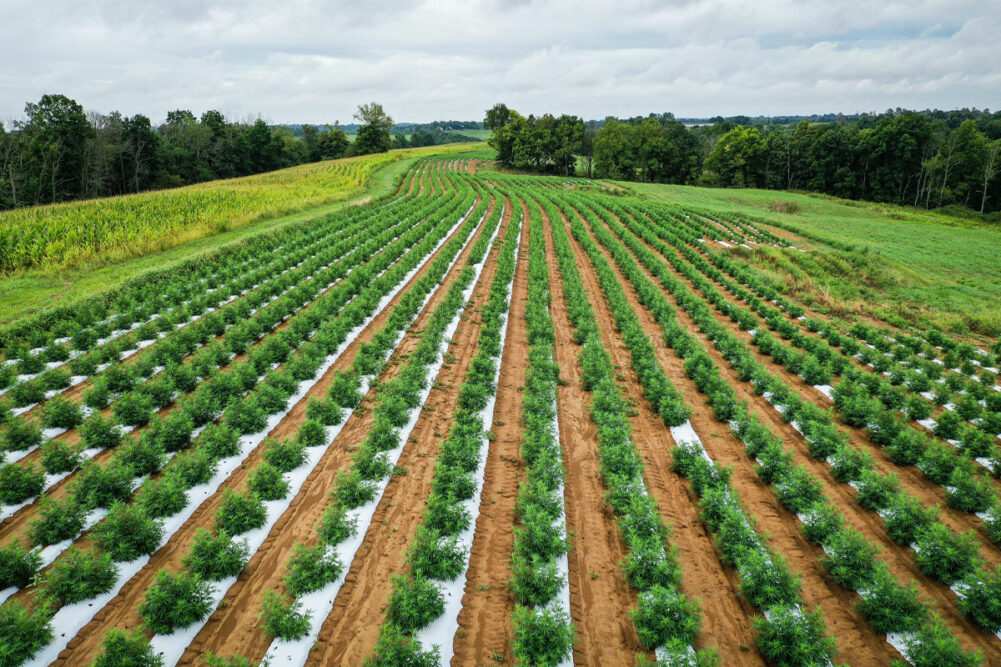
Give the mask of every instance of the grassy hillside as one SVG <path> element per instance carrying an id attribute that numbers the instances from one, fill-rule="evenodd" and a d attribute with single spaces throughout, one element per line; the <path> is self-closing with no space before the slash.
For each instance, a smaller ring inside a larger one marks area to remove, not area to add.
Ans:
<path id="1" fill-rule="evenodd" d="M 955 333 L 996 338 L 1001 332 L 1001 228 L 919 209 L 793 193 L 751 189 L 739 190 L 628 183 L 619 184 L 642 197 L 724 215 L 741 215 L 773 226 L 775 233 L 791 232 L 802 238 L 796 244 L 814 251 L 809 253 L 769 248 L 751 251 L 739 248 L 734 252 L 766 272 L 777 282 L 818 309 L 872 316 L 899 326 L 938 327 Z"/>
<path id="2" fill-rule="evenodd" d="M 6 323 L 51 305 L 63 304 L 112 288 L 126 280 L 147 271 L 165 268 L 257 234 L 312 220 L 333 210 L 385 194 L 416 159 L 431 154 L 467 151 L 481 144 L 457 144 L 447 146 L 399 150 L 377 155 L 322 162 L 244 178 L 216 181 L 173 190 L 18 210 L 0 214 L 0 245 L 7 246 L 12 238 L 47 234 L 62 240 L 62 262 L 50 261 L 34 268 L 18 270 L 0 278 L 0 323 Z M 123 232 L 123 243 L 97 251 L 82 251 L 68 242 L 74 235 L 87 234 L 89 220 Z M 40 241 L 28 239 L 36 248 Z M 33 219 L 41 228 L 32 227 Z"/>

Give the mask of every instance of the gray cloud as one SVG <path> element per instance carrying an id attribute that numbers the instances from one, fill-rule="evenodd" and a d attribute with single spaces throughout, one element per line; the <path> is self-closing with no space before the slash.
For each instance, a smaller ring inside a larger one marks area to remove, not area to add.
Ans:
<path id="1" fill-rule="evenodd" d="M 48 92 L 62 92 L 94 110 L 146 114 L 158 121 L 172 108 L 219 109 L 231 116 L 261 115 L 274 122 L 348 122 L 357 103 L 378 99 L 398 120 L 473 119 L 498 100 L 527 113 L 550 111 L 598 117 L 672 111 L 681 116 L 877 111 L 892 107 L 998 107 L 1001 103 L 1001 4 L 994 0 L 824 0 L 623 0 L 601 2 L 553 0 L 449 0 L 350 2 L 315 0 L 168 0 L 152 3 L 118 0 L 61 1 L 5 0 L 0 31 L 0 118 L 20 118 L 24 104 Z"/>

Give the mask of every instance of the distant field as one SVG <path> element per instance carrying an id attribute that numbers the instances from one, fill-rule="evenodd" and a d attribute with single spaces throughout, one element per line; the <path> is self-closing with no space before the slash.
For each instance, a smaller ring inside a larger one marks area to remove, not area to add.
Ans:
<path id="1" fill-rule="evenodd" d="M 166 249 L 200 238 L 239 227 L 251 222 L 300 211 L 323 204 L 344 200 L 363 192 L 372 171 L 404 157 L 429 153 L 428 149 L 417 149 L 310 164 L 248 177 L 208 182 L 181 188 L 117 197 L 21 209 L 0 213 L 0 273 L 8 274 L 25 269 L 55 270 L 85 266 L 98 266 L 135 256 Z"/>
<path id="2" fill-rule="evenodd" d="M 812 253 L 765 248 L 753 252 L 740 249 L 736 252 L 810 305 L 845 313 L 875 316 L 896 325 L 933 326 L 957 333 L 997 337 L 1001 332 L 1001 228 L 918 209 L 767 190 L 698 188 L 685 186 L 620 183 L 627 188 L 647 198 L 724 214 L 741 214 L 808 237 Z"/>
<path id="3" fill-rule="evenodd" d="M 442 147 L 396 150 L 383 154 L 316 163 L 244 178 L 215 181 L 177 189 L 25 209 L 0 213 L 0 251 L 4 258 L 7 276 L 0 276 L 0 324 L 49 306 L 62 305 L 98 291 L 107 290 L 140 273 L 160 269 L 259 233 L 324 215 L 351 202 L 376 197 L 388 191 L 394 180 L 420 156 L 468 150 L 480 144 L 458 144 Z"/>

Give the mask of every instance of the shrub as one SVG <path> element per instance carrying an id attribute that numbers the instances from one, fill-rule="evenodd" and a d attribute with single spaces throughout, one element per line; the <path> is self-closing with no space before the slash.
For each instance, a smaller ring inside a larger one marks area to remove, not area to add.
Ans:
<path id="1" fill-rule="evenodd" d="M 14 506 L 40 494 L 44 488 L 45 482 L 45 475 L 32 462 L 23 465 L 7 463 L 0 465 L 0 503 Z"/>
<path id="2" fill-rule="evenodd" d="M 63 440 L 51 440 L 42 446 L 42 465 L 48 474 L 57 474 L 71 471 L 80 465 L 81 458 L 77 448 Z"/>
<path id="3" fill-rule="evenodd" d="M 36 550 L 30 550 L 20 546 L 19 541 L 15 540 L 0 549 L 0 590 L 13 586 L 21 588 L 30 584 L 38 570 L 42 565 L 42 559 Z"/>
<path id="4" fill-rule="evenodd" d="M 73 489 L 73 495 L 82 506 L 90 508 L 98 507 L 107 508 L 117 501 L 122 501 L 128 498 L 131 493 L 131 485 L 133 477 L 133 472 L 131 468 L 113 460 L 106 467 L 91 461 L 85 463 L 76 479 L 76 484 Z"/>
<path id="5" fill-rule="evenodd" d="M 838 481 L 845 483 L 859 479 L 863 470 L 872 467 L 872 457 L 868 452 L 848 446 L 838 449 L 832 457 L 832 473 Z"/>
<path id="6" fill-rule="evenodd" d="M 566 552 L 567 548 L 567 542 L 562 530 L 554 530 L 552 521 L 547 513 L 538 507 L 528 507 L 522 511 L 521 525 L 514 528 L 515 548 L 517 552 L 528 554 L 538 554 L 548 557 L 555 557 Z"/>
<path id="7" fill-rule="evenodd" d="M 60 605 L 71 604 L 92 598 L 108 591 L 113 587 L 117 577 L 117 568 L 110 555 L 94 551 L 84 551 L 72 545 L 39 579 L 39 584 L 43 589 L 45 596 Z"/>
<path id="8" fill-rule="evenodd" d="M 325 510 L 317 527 L 317 532 L 321 541 L 329 545 L 336 545 L 353 535 L 357 532 L 357 518 L 347 515 L 347 510 L 338 503 L 334 502 L 329 504 Z"/>
<path id="9" fill-rule="evenodd" d="M 252 395 L 233 403 L 225 410 L 223 420 L 226 425 L 243 435 L 249 435 L 263 430 L 267 424 L 267 414 L 261 406 L 259 400 Z"/>
<path id="10" fill-rule="evenodd" d="M 147 515 L 154 518 L 162 518 L 174 515 L 187 505 L 187 498 L 184 486 L 178 478 L 170 474 L 159 479 L 149 480 L 141 487 L 137 502 Z"/>
<path id="11" fill-rule="evenodd" d="M 212 609 L 212 587 L 196 575 L 188 572 L 172 573 L 164 569 L 157 571 L 153 585 L 146 592 L 145 598 L 137 607 L 147 629 L 158 634 L 168 634 L 179 628 L 184 628 L 207 617 Z"/>
<path id="12" fill-rule="evenodd" d="M 919 395 L 913 395 L 907 401 L 905 411 L 908 418 L 916 421 L 926 419 L 931 415 L 932 408 L 930 403 L 923 397 Z"/>
<path id="13" fill-rule="evenodd" d="M 655 585 L 674 587 L 680 580 L 680 571 L 675 560 L 667 558 L 661 536 L 657 534 L 635 535 L 628 540 L 629 550 L 622 565 L 625 575 L 631 586 L 639 590 L 646 590 Z M 549 558 L 554 558 L 557 554 L 549 553 L 542 556 Z"/>
<path id="14" fill-rule="evenodd" d="M 16 407 L 22 407 L 41 402 L 45 397 L 45 388 L 38 379 L 20 383 L 14 386 L 9 390 L 7 395 Z"/>
<path id="15" fill-rule="evenodd" d="M 86 515 L 86 510 L 71 497 L 62 499 L 42 498 L 39 511 L 40 519 L 36 519 L 31 522 L 27 535 L 33 544 L 47 546 L 75 537 L 83 529 Z"/>
<path id="16" fill-rule="evenodd" d="M 448 537 L 442 535 L 438 532 L 423 525 L 419 525 L 407 553 L 407 561 L 416 574 L 429 578 L 443 580 L 453 580 L 464 570 L 467 559 L 467 552 L 465 548 L 459 546 L 454 536 Z"/>
<path id="17" fill-rule="evenodd" d="M 946 484 L 958 462 L 955 451 L 950 445 L 937 441 L 930 441 L 917 465 L 922 472 L 933 482 L 940 485 Z"/>
<path id="18" fill-rule="evenodd" d="M 7 451 L 22 451 L 30 449 L 41 444 L 43 437 L 40 427 L 34 420 L 22 418 L 15 418 L 10 420 L 2 441 L 3 449 Z"/>
<path id="19" fill-rule="evenodd" d="M 51 399 L 43 406 L 42 415 L 42 422 L 45 427 L 50 428 L 62 428 L 69 429 L 74 428 L 83 422 L 83 415 L 78 405 L 62 396 L 56 396 Z"/>
<path id="20" fill-rule="evenodd" d="M 168 475 L 178 478 L 186 489 L 208 482 L 213 476 L 217 469 L 217 461 L 210 456 L 208 452 L 201 448 L 197 448 L 176 455 L 167 469 Z"/>
<path id="21" fill-rule="evenodd" d="M 560 608 L 547 607 L 538 609 L 517 605 L 512 620 L 514 640 L 513 645 L 513 652 L 516 659 L 520 664 L 543 665 L 557 665 L 570 657 L 574 640 L 574 631 L 570 616 Z"/>
<path id="22" fill-rule="evenodd" d="M 293 548 L 292 555 L 287 566 L 287 571 L 283 579 L 289 591 L 293 596 L 297 596 L 318 590 L 337 579 L 343 570 L 343 566 L 339 560 L 336 551 L 327 548 L 326 544 L 320 543 L 312 547 L 307 547 L 297 541 Z"/>
<path id="23" fill-rule="evenodd" d="M 939 667 L 946 664 L 952 667 L 974 667 L 981 664 L 982 657 L 979 653 L 970 653 L 963 650 L 953 632 L 941 619 L 937 614 L 933 614 L 931 622 L 923 625 L 913 634 L 905 637 L 906 647 L 903 654 L 914 667 Z"/>
<path id="24" fill-rule="evenodd" d="M 108 631 L 102 643 L 102 651 L 93 662 L 93 667 L 162 667 L 164 662 L 161 656 L 155 654 L 149 641 L 141 631 L 127 631 L 113 628 Z"/>
<path id="25" fill-rule="evenodd" d="M 660 586 L 656 586 L 640 594 L 638 607 L 632 610 L 631 615 L 641 642 L 650 651 L 659 646 L 675 642 L 682 642 L 689 645 L 693 644 L 699 629 L 699 606 L 697 601 L 689 600 L 681 593 Z"/>
<path id="26" fill-rule="evenodd" d="M 857 481 L 858 493 L 855 500 L 864 508 L 870 510 L 879 510 L 885 508 L 898 492 L 900 487 L 899 480 L 893 472 L 884 475 L 873 469 L 865 469 Z"/>
<path id="27" fill-rule="evenodd" d="M 118 423 L 128 426 L 142 426 L 150 422 L 153 416 L 153 403 L 148 396 L 137 393 L 130 393 L 122 396 L 113 405 L 112 412 Z"/>
<path id="28" fill-rule="evenodd" d="M 302 638 L 308 634 L 310 629 L 310 613 L 302 611 L 302 605 L 300 601 L 285 602 L 280 595 L 268 589 L 265 594 L 261 610 L 261 626 L 271 635 L 282 640 L 289 641 Z"/>
<path id="29" fill-rule="evenodd" d="M 249 559 L 249 548 L 245 540 L 234 541 L 224 529 L 213 533 L 201 527 L 196 533 L 192 546 L 182 562 L 186 568 L 206 581 L 217 581 L 239 574 Z"/>
<path id="30" fill-rule="evenodd" d="M 0 606 L 0 647 L 4 647 L 1 654 L 5 665 L 19 665 L 31 659 L 38 651 L 52 640 L 53 634 L 49 610 L 43 606 L 30 610 L 17 600 L 8 600 Z"/>
<path id="31" fill-rule="evenodd" d="M 868 541 L 862 534 L 848 528 L 844 528 L 831 536 L 825 546 L 826 555 L 821 558 L 821 562 L 838 584 L 849 590 L 859 590 L 866 587 L 872 580 L 876 572 L 876 557 L 879 552 L 878 546 Z"/>
<path id="32" fill-rule="evenodd" d="M 957 465 L 950 477 L 947 493 L 947 502 L 949 506 L 964 512 L 973 513 L 982 512 L 989 508 L 994 500 L 995 494 L 992 483 L 986 476 L 975 473 L 968 465 Z"/>
<path id="33" fill-rule="evenodd" d="M 769 662 L 780 665 L 809 665 L 830 664 L 837 649 L 834 638 L 826 636 L 826 629 L 820 609 L 800 613 L 792 606 L 775 607 L 770 610 L 770 618 L 757 617 L 753 623 L 758 636 L 755 640 L 761 654 Z"/>
<path id="34" fill-rule="evenodd" d="M 201 433 L 199 448 L 204 450 L 213 458 L 218 460 L 239 454 L 241 450 L 239 442 L 239 434 L 223 425 L 211 424 Z"/>
<path id="35" fill-rule="evenodd" d="M 867 592 L 856 605 L 859 611 L 877 633 L 884 634 L 900 632 L 914 632 L 925 622 L 927 611 L 913 580 L 906 586 L 899 585 L 881 563 L 871 583 L 867 588 Z"/>
<path id="36" fill-rule="evenodd" d="M 266 509 L 257 497 L 251 494 L 240 494 L 231 489 L 225 489 L 221 505 L 217 511 L 215 517 L 218 528 L 225 531 L 231 535 L 238 535 L 264 525 L 267 517 Z"/>
<path id="37" fill-rule="evenodd" d="M 959 436 L 960 428 L 963 424 L 964 420 L 955 411 L 949 410 L 945 410 L 936 418 L 933 430 L 936 436 L 945 439 L 957 439 Z"/>
<path id="38" fill-rule="evenodd" d="M 962 534 L 955 533 L 943 523 L 933 523 L 916 531 L 916 554 L 915 559 L 922 572 L 947 584 L 951 584 L 965 576 L 975 569 L 979 562 L 978 541 L 972 530 Z"/>
<path id="39" fill-rule="evenodd" d="M 308 419 L 316 421 L 326 426 L 331 426 L 336 425 L 342 422 L 344 418 L 342 409 L 334 400 L 323 400 L 312 398 L 307 402 L 306 414 Z"/>
<path id="40" fill-rule="evenodd" d="M 115 451 L 113 459 L 122 465 L 131 468 L 134 475 L 139 476 L 150 475 L 159 470 L 164 464 L 166 459 L 161 447 L 149 433 L 143 433 L 139 440 L 129 439 Z"/>
<path id="41" fill-rule="evenodd" d="M 403 632 L 412 632 L 425 627 L 444 612 L 444 599 L 441 592 L 433 582 L 421 576 L 410 576 L 394 575 L 392 579 L 393 588 L 387 609 L 387 619 L 398 626 Z"/>
<path id="42" fill-rule="evenodd" d="M 364 667 L 438 667 L 441 663 L 438 647 L 434 646 L 429 650 L 425 650 L 420 641 L 403 633 L 394 625 L 386 622 L 382 627 L 373 655 L 365 660 Z"/>
<path id="43" fill-rule="evenodd" d="M 538 555 L 533 555 L 527 558 L 515 554 L 511 568 L 511 577 L 509 585 L 518 604 L 534 606 L 541 606 L 553 599 L 566 583 L 565 577 L 558 571 L 555 561 L 549 561 Z"/>
<path id="44" fill-rule="evenodd" d="M 937 509 L 925 507 L 916 497 L 901 493 L 895 497 L 883 514 L 884 522 L 889 535 L 897 544 L 909 545 L 915 540 L 918 530 L 934 522 L 937 517 Z"/>
<path id="45" fill-rule="evenodd" d="M 817 503 L 805 513 L 801 529 L 808 540 L 815 544 L 824 544 L 832 534 L 841 529 L 844 523 L 843 517 L 838 509 L 829 503 Z"/>
<path id="46" fill-rule="evenodd" d="M 99 414 L 95 414 L 83 421 L 78 430 L 85 448 L 104 449 L 116 446 L 122 438 L 121 430 L 111 421 Z"/>
<path id="47" fill-rule="evenodd" d="M 194 425 L 190 417 L 182 411 L 175 411 L 161 421 L 156 430 L 156 437 L 158 442 L 166 452 L 176 452 L 190 444 Z"/>
<path id="48" fill-rule="evenodd" d="M 64 368 L 55 368 L 40 376 L 38 379 L 46 390 L 60 390 L 69 387 L 71 383 L 71 376 L 69 371 Z"/>
<path id="49" fill-rule="evenodd" d="M 339 504 L 346 509 L 353 509 L 361 506 L 375 498 L 376 489 L 375 485 L 362 479 L 356 470 L 352 470 L 347 472 L 343 471 L 338 472 L 336 477 L 333 494 Z"/>
<path id="50" fill-rule="evenodd" d="M 119 562 L 126 562 L 152 553 L 158 549 L 163 536 L 163 524 L 148 516 L 142 507 L 132 504 L 116 503 L 110 510 L 108 516 L 95 527 L 92 532 L 95 543 Z"/>
<path id="51" fill-rule="evenodd" d="M 777 605 L 786 605 L 795 604 L 799 591 L 799 578 L 789 570 L 783 558 L 777 554 L 769 554 L 756 550 L 749 550 L 741 560 L 738 570 L 741 578 L 740 591 L 754 607 L 762 609 Z"/>
<path id="52" fill-rule="evenodd" d="M 265 444 L 264 460 L 282 473 L 290 472 L 305 463 L 307 457 L 307 453 L 302 445 L 295 441 L 281 441 L 269 438 Z"/>
<path id="53" fill-rule="evenodd" d="M 265 461 L 260 463 L 249 475 L 248 488 L 251 492 L 263 500 L 277 500 L 285 497 L 289 490 L 289 484 L 283 477 L 281 472 Z"/>
<path id="54" fill-rule="evenodd" d="M 958 597 L 958 605 L 963 614 L 986 632 L 995 633 L 1001 629 L 1001 567 L 992 572 L 982 571 L 970 575 L 964 580 L 961 592 Z"/>

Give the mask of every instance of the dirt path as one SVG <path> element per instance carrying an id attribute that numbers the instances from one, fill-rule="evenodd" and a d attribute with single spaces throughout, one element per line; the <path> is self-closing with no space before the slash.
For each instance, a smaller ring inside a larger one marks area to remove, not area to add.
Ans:
<path id="1" fill-rule="evenodd" d="M 596 665 L 624 665 L 633 663 L 635 654 L 643 650 L 628 612 L 637 605 L 637 597 L 624 578 L 619 564 L 627 554 L 611 511 L 604 499 L 605 490 L 599 472 L 597 430 L 589 416 L 590 394 L 584 390 L 577 361 L 579 347 L 575 344 L 564 301 L 564 294 L 548 219 L 543 213 L 552 302 L 552 317 L 555 330 L 555 360 L 559 367 L 562 381 L 557 391 L 557 408 L 565 471 L 564 499 L 567 529 L 570 535 L 569 580 L 571 614 L 577 633 L 573 654 L 575 664 Z"/>
<path id="2" fill-rule="evenodd" d="M 313 665 L 357 665 L 370 655 L 376 644 L 392 586 L 391 577 L 406 571 L 405 552 L 422 518 L 423 509 L 429 493 L 440 444 L 451 428 L 460 388 L 470 364 L 477 351 L 480 332 L 479 315 L 489 296 L 490 286 L 496 272 L 499 246 L 494 246 L 449 346 L 445 364 L 441 368 L 408 442 L 404 448 L 397 465 L 408 470 L 405 475 L 392 477 L 378 505 L 372 522 L 337 595 L 333 608 L 321 627 L 318 638 L 307 663 Z M 506 234 L 512 211 L 506 207 L 501 233 Z"/>
<path id="3" fill-rule="evenodd" d="M 453 665 L 482 665 L 500 655 L 504 664 L 512 664 L 510 617 L 514 610 L 514 599 L 508 590 L 509 564 L 512 552 L 514 516 L 518 485 L 524 469 L 520 455 L 522 435 L 522 387 L 524 383 L 529 343 L 524 318 L 528 291 L 528 211 L 523 202 L 519 202 L 524 215 L 521 231 L 521 248 L 514 278 L 505 344 L 502 356 L 492 431 L 495 437 L 489 444 L 485 464 L 483 490 L 469 562 L 462 606 L 458 619 L 460 629 L 455 637 Z"/>
<path id="4" fill-rule="evenodd" d="M 642 387 L 631 367 L 630 354 L 616 330 L 613 317 L 602 294 L 601 287 L 588 257 L 571 237 L 577 263 L 588 292 L 596 297 L 592 300 L 605 346 L 618 370 L 627 378 L 622 384 L 639 413 L 631 419 L 634 443 L 644 460 L 644 477 L 648 491 L 657 502 L 662 519 L 673 528 L 671 541 L 677 548 L 682 571 L 682 590 L 687 596 L 700 598 L 703 616 L 697 647 L 717 646 L 724 664 L 764 664 L 754 647 L 753 617 L 758 612 L 738 593 L 739 577 L 735 571 L 722 565 L 710 536 L 699 519 L 697 500 L 685 479 L 671 470 L 673 461 L 669 451 L 676 444 L 670 430 L 644 397 Z M 627 299 L 644 327 L 653 336 L 658 336 L 659 326 L 647 310 L 636 301 L 632 292 L 627 289 Z M 658 351 L 662 367 L 670 353 L 661 346 Z"/>
<path id="5" fill-rule="evenodd" d="M 263 443 L 250 452 L 244 463 L 223 482 L 216 493 L 205 499 L 192 515 L 151 558 L 149 563 L 123 586 L 122 590 L 71 640 L 56 662 L 68 665 L 87 664 L 99 648 L 100 643 L 109 628 L 136 628 L 141 621 L 136 609 L 159 569 L 165 567 L 176 570 L 181 567 L 180 561 L 187 552 L 197 528 L 214 526 L 214 515 L 221 501 L 222 491 L 227 488 L 242 489 L 249 473 L 263 456 Z M 333 379 L 335 370 L 349 368 L 361 343 L 370 339 L 383 326 L 404 292 L 427 271 L 441 250 L 436 253 L 361 333 L 304 397 L 268 435 L 272 437 L 286 437 L 295 432 L 305 417 L 305 407 L 311 397 L 322 398 Z M 329 447 L 305 483 L 297 498 L 297 502 L 310 495 L 308 489 L 314 489 L 312 500 L 325 496 L 332 484 L 338 465 L 332 471 L 326 462 L 332 456 L 341 456 L 345 462 L 351 454 L 340 448 Z M 464 249 L 444 282 L 450 281 L 461 267 L 481 230 L 477 230 L 469 244 Z M 245 580 L 250 570 L 248 566 L 237 581 Z M 317 509 L 316 516 L 322 513 L 323 505 L 313 502 Z M 342 438 L 342 442 L 355 442 L 361 439 L 356 431 L 354 441 Z M 300 528 L 312 532 L 313 521 Z M 271 538 L 260 547 L 265 550 Z M 251 629 L 256 630 L 256 619 Z M 432 296 L 431 305 L 437 300 Z"/>
<path id="6" fill-rule="evenodd" d="M 698 327 L 665 289 L 664 294 L 677 309 L 679 323 L 700 338 L 720 370 L 720 374 L 737 393 L 738 401 L 747 400 L 761 420 L 780 436 L 788 447 L 797 454 L 795 463 L 803 464 L 822 484 L 825 495 L 842 511 L 848 524 L 880 547 L 882 560 L 899 581 L 916 580 L 922 595 L 936 601 L 938 609 L 965 645 L 984 649 L 986 655 L 997 661 L 997 642 L 987 638 L 960 615 L 953 602 L 954 594 L 945 586 L 924 576 L 916 567 L 910 550 L 893 543 L 886 534 L 882 521 L 878 515 L 864 510 L 854 502 L 855 491 L 849 486 L 836 481 L 824 464 L 811 458 L 804 439 L 795 429 L 782 421 L 777 412 L 764 398 L 754 394 L 748 383 L 741 382 L 719 352 L 699 332 Z M 691 396 L 693 406 L 706 412 L 707 425 L 715 425 L 716 431 L 735 443 L 737 451 L 727 447 L 722 456 L 717 456 L 719 438 L 706 438 L 693 417 L 692 422 L 711 456 L 720 463 L 736 461 L 741 465 L 732 478 L 748 508 L 752 507 L 746 492 L 751 491 L 770 506 L 769 519 L 783 519 L 791 527 L 799 526 L 798 518 L 781 506 L 768 489 L 753 472 L 754 464 L 743 451 L 743 446 L 724 425 L 716 422 L 701 396 L 685 389 L 686 396 Z M 857 595 L 841 588 L 829 580 L 817 559 L 823 555 L 822 550 L 808 542 L 796 530 L 796 536 L 805 546 L 792 547 L 802 556 L 815 556 L 813 563 L 831 594 L 846 603 L 856 601 Z M 831 631 L 832 636 L 837 636 L 842 656 L 853 655 L 855 649 L 845 649 L 845 633 Z M 851 615 L 870 637 L 876 637 L 855 610 L 851 608 Z M 682 362 L 677 360 L 680 377 L 696 393 L 696 388 L 683 374 Z M 774 538 L 779 534 L 755 512 L 761 526 L 771 531 Z M 812 587 L 804 576 L 803 584 L 804 600 Z M 897 653 L 887 644 L 880 643 L 891 657 Z M 834 627 L 833 617 L 824 606 L 829 626 Z M 794 564 L 788 548 L 779 548 L 781 552 Z M 738 482 L 746 466 L 746 482 Z M 669 375 L 679 388 L 679 381 Z"/>

